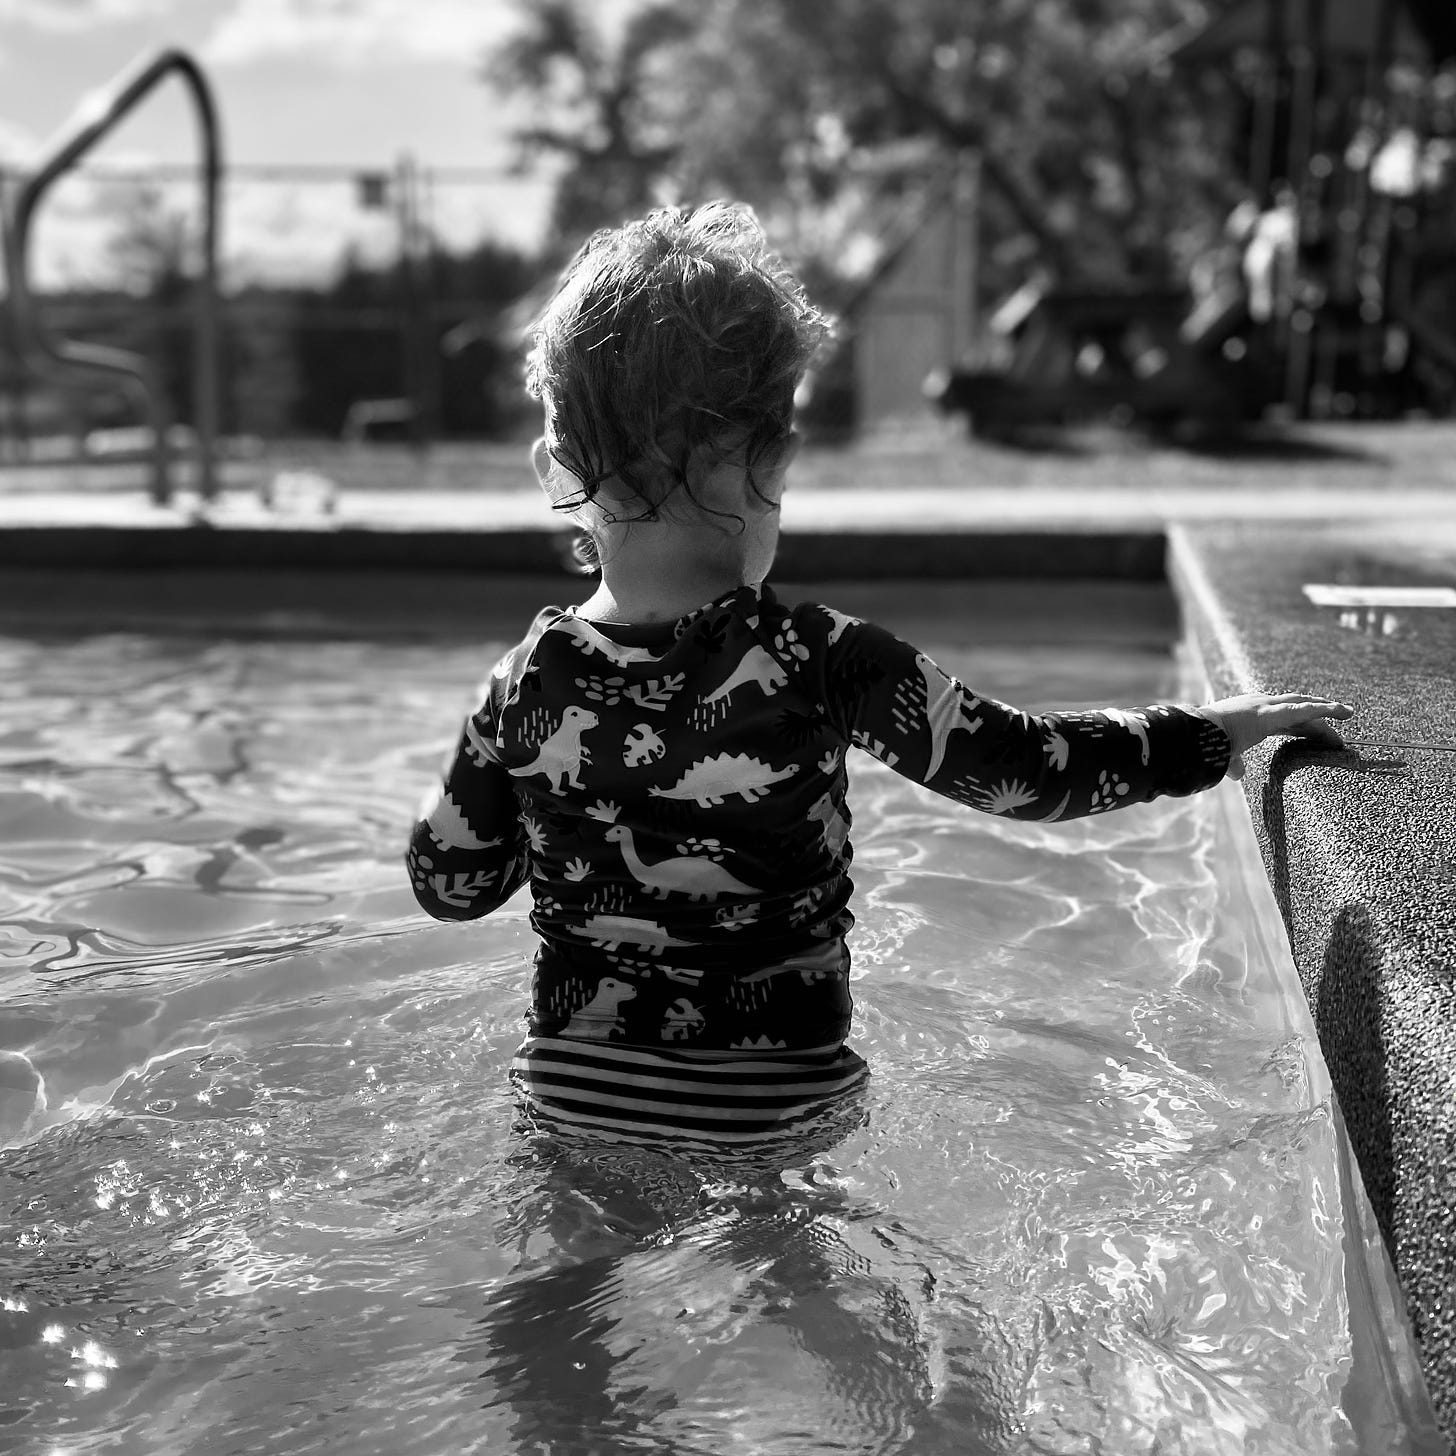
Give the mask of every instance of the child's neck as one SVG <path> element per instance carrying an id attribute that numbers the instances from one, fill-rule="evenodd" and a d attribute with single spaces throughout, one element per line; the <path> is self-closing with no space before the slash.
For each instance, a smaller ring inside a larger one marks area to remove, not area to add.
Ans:
<path id="1" fill-rule="evenodd" d="M 752 553 L 740 549 L 741 539 L 717 533 L 708 536 L 664 526 L 638 525 L 614 541 L 602 543 L 601 580 L 596 591 L 577 611 L 590 620 L 631 624 L 648 624 L 673 621 L 742 586 L 759 584 L 767 569 L 758 570 Z"/>

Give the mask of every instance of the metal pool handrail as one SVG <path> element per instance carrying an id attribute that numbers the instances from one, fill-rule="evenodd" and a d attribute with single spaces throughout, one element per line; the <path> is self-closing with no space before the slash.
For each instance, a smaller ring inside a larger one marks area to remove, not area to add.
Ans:
<path id="1" fill-rule="evenodd" d="M 184 51 L 170 48 L 151 59 L 141 59 L 109 86 L 87 98 L 53 144 L 48 160 L 21 185 L 3 231 L 10 311 L 16 344 L 27 364 L 45 374 L 77 369 L 121 375 L 142 395 L 154 436 L 152 498 L 162 505 L 170 499 L 169 418 L 165 391 L 150 362 L 142 355 L 108 346 L 52 338 L 40 320 L 28 282 L 28 254 L 31 226 L 38 206 L 51 185 L 77 163 L 171 72 L 180 75 L 193 99 L 201 133 L 203 205 L 202 271 L 193 292 L 194 407 L 199 494 L 209 500 L 216 492 L 215 452 L 218 421 L 218 294 L 217 263 L 221 153 L 218 113 L 209 83 L 198 64 Z"/>

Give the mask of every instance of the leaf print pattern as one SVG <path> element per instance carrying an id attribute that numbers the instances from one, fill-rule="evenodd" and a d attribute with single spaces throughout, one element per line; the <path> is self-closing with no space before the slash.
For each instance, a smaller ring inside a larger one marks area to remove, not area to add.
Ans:
<path id="1" fill-rule="evenodd" d="M 977 795 L 977 807 L 990 814 L 1007 815 L 1024 806 L 1037 803 L 1040 796 L 1029 786 L 1016 781 L 1003 779 L 999 784 L 980 791 Z"/>
<path id="2" fill-rule="evenodd" d="M 1059 731 L 1052 729 L 1046 735 L 1043 746 L 1053 768 L 1060 772 L 1066 769 L 1068 760 L 1069 746 L 1067 740 Z"/>
<path id="3" fill-rule="evenodd" d="M 634 725 L 623 740 L 623 764 L 629 768 L 640 767 L 660 761 L 666 752 L 666 743 L 650 724 L 639 723 Z"/>
<path id="4" fill-rule="evenodd" d="M 635 684 L 628 688 L 627 696 L 640 707 L 655 712 L 663 712 L 676 694 L 681 690 L 686 679 L 686 674 L 678 673 L 660 679 L 654 678 L 642 684 Z"/>

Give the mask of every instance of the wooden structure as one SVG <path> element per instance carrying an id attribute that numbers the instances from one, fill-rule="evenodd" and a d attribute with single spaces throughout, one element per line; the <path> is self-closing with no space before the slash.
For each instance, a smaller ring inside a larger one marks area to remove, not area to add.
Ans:
<path id="1" fill-rule="evenodd" d="M 852 310 L 856 423 L 871 428 L 925 412 L 923 382 L 930 372 L 968 355 L 975 337 L 978 166 L 975 158 L 968 153 L 929 195 L 924 209 L 899 246 L 892 249 Z"/>

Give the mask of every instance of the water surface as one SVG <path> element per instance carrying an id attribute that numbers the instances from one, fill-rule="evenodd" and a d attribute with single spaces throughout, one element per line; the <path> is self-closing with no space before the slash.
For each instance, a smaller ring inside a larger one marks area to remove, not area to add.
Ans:
<path id="1" fill-rule="evenodd" d="M 530 937 L 522 898 L 482 923 L 437 926 L 416 912 L 399 860 L 406 826 L 494 652 L 489 647 L 108 636 L 0 642 L 0 1146 L 0 1450 L 55 1452 L 724 1453 L 1313 1453 L 1353 1449 L 1340 1401 L 1351 1363 L 1332 1113 L 1305 1028 L 1289 1015 L 1243 905 L 1217 794 L 1065 825 L 1019 825 L 962 810 L 854 756 L 857 1047 L 873 1068 L 864 1115 L 831 1146 L 745 1166 L 622 1149 L 559 1148 L 520 1131 L 504 1076 L 527 999 Z M 1138 703 L 1177 693 L 1173 664 L 1162 654 L 1018 649 L 942 655 L 981 691 L 1032 706 Z"/>

